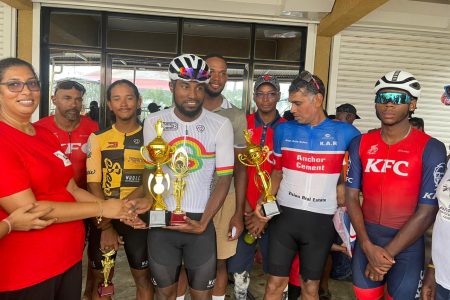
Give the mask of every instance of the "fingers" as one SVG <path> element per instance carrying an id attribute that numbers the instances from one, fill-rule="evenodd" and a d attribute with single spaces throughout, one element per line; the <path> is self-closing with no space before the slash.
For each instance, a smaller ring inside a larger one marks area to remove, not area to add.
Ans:
<path id="1" fill-rule="evenodd" d="M 56 222 L 57 220 L 57 218 L 53 218 L 55 219 L 45 220 L 38 219 L 33 221 L 33 224 L 31 229 L 42 229 Z"/>

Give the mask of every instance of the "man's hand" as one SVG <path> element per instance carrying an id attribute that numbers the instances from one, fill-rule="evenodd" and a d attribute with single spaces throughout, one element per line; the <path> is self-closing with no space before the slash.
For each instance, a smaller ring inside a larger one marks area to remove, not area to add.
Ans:
<path id="1" fill-rule="evenodd" d="M 186 233 L 201 234 L 205 231 L 207 226 L 203 224 L 199 221 L 193 220 L 186 216 L 187 217 L 184 217 L 185 222 L 184 224 L 168 226 L 162 228 L 183 232 Z"/>
<path id="2" fill-rule="evenodd" d="M 267 222 L 272 218 L 270 217 L 266 217 L 263 212 L 261 200 L 260 202 L 259 200 L 254 211 L 255 216 L 262 222 L 268 223 Z"/>
<path id="3" fill-rule="evenodd" d="M 263 221 L 259 218 L 258 218 L 254 212 L 247 212 L 249 213 L 245 213 L 245 224 L 246 228 L 251 235 L 256 238 L 260 238 L 261 236 L 264 232 L 265 227 L 267 223 L 264 219 Z"/>
<path id="4" fill-rule="evenodd" d="M 343 243 L 340 245 L 333 243 L 331 247 L 331 251 L 334 252 L 340 252 L 348 256 L 349 256 L 349 254 L 345 245 L 345 243 Z"/>
<path id="5" fill-rule="evenodd" d="M 387 273 L 379 273 L 369 262 L 366 267 L 365 274 L 366 277 L 372 281 L 381 281 L 384 279 L 384 275 Z"/>
<path id="6" fill-rule="evenodd" d="M 371 243 L 367 243 L 363 248 L 365 254 L 370 264 L 378 274 L 386 274 L 390 269 L 395 262 L 394 258 L 388 253 L 385 249 Z"/>
<path id="7" fill-rule="evenodd" d="M 124 201 L 124 205 L 131 210 L 136 214 L 141 214 L 146 212 L 149 211 L 153 203 L 154 202 L 150 199 L 146 198 L 136 198 L 131 200 L 127 199 Z"/>
<path id="8" fill-rule="evenodd" d="M 115 229 L 112 226 L 106 229 L 101 232 L 100 247 L 101 251 L 109 251 L 113 249 L 117 251 L 119 247 L 119 243 L 121 243 L 121 239 Z"/>
<path id="9" fill-rule="evenodd" d="M 423 284 L 421 294 L 421 299 L 424 300 L 434 300 L 435 298 L 436 285 L 435 274 L 435 269 L 433 268 L 427 268 L 423 282 Z"/>
<path id="10" fill-rule="evenodd" d="M 229 224 L 228 235 L 228 240 L 230 241 L 238 239 L 241 234 L 243 231 L 244 227 L 244 223 L 243 216 L 239 213 L 235 213 L 231 219 Z M 232 229 L 235 228 L 234 230 Z"/>

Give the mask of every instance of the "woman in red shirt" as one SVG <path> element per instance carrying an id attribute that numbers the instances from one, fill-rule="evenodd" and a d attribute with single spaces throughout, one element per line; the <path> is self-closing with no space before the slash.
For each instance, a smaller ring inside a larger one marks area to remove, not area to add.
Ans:
<path id="1" fill-rule="evenodd" d="M 80 299 L 81 289 L 81 263 L 84 241 L 84 229 L 82 219 L 96 216 L 99 220 L 103 217 L 114 218 L 128 217 L 120 199 L 104 201 L 77 187 L 73 177 L 71 162 L 62 152 L 58 141 L 50 131 L 38 126 L 34 127 L 31 122 L 31 117 L 40 102 L 40 85 L 32 66 L 28 63 L 16 58 L 0 59 L 0 171 L 1 175 L 0 186 L 0 219 L 9 224 L 8 215 L 20 207 L 33 203 L 39 203 L 31 211 L 49 210 L 43 219 L 55 221 L 42 230 L 33 230 L 28 232 L 12 231 L 0 240 L 0 300 L 7 299 Z"/>

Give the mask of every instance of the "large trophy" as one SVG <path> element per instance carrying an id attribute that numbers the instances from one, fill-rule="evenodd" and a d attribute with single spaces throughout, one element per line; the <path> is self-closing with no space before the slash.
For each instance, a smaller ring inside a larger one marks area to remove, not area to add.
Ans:
<path id="1" fill-rule="evenodd" d="M 271 194 L 271 187 L 270 176 L 267 171 L 261 169 L 261 165 L 268 159 L 269 155 L 269 150 L 268 146 L 262 147 L 251 142 L 251 136 L 248 130 L 244 130 L 244 134 L 247 144 L 247 146 L 244 153 L 238 155 L 239 161 L 244 165 L 248 167 L 257 167 L 257 173 L 254 178 L 255 184 L 260 192 L 263 193 L 262 206 L 264 214 L 268 217 L 280 214 L 280 211 L 275 196 Z"/>
<path id="2" fill-rule="evenodd" d="M 115 255 L 116 251 L 114 249 L 101 255 L 105 258 L 101 261 L 102 267 L 103 267 L 101 272 L 103 273 L 104 281 L 100 283 L 99 284 L 98 291 L 98 295 L 101 297 L 108 296 L 112 296 L 114 293 L 114 286 L 112 283 L 109 279 L 110 272 L 111 270 L 114 266 L 115 262 L 113 258 L 111 257 Z"/>
<path id="3" fill-rule="evenodd" d="M 169 162 L 175 149 L 162 139 L 163 128 L 162 121 L 158 120 L 155 125 L 155 129 L 158 136 L 146 146 L 141 146 L 141 154 L 145 162 L 156 167 L 155 171 L 149 176 L 148 183 L 148 189 L 153 198 L 153 204 L 149 214 L 149 227 L 162 227 L 167 226 L 166 210 L 167 208 L 165 203 L 163 197 L 168 191 L 170 187 L 170 179 L 169 175 L 164 173 L 162 169 L 163 165 Z"/>
<path id="4" fill-rule="evenodd" d="M 172 211 L 170 221 L 170 225 L 179 225 L 185 223 L 184 218 L 186 215 L 181 206 L 182 200 L 184 194 L 186 183 L 184 179 L 187 175 L 189 171 L 189 158 L 186 149 L 183 147 L 179 147 L 175 152 L 172 157 L 172 161 L 170 167 L 174 174 L 175 179 L 173 182 L 173 194 L 176 203 L 176 207 L 174 211 Z"/>

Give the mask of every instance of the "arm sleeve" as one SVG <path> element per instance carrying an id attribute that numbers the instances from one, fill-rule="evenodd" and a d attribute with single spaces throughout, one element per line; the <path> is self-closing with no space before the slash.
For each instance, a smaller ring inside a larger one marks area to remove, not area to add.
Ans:
<path id="1" fill-rule="evenodd" d="M 359 153 L 361 139 L 361 135 L 358 135 L 352 140 L 348 149 L 349 157 L 349 163 L 346 176 L 346 187 L 357 189 L 361 189 L 362 173 L 362 164 Z"/>
<path id="2" fill-rule="evenodd" d="M 234 121 L 235 125 L 233 129 L 234 133 L 234 147 L 237 148 L 245 148 L 246 146 L 246 142 L 243 131 L 247 128 L 247 120 L 245 114 L 241 111 L 239 110 L 240 113 L 237 115 Z"/>
<path id="3" fill-rule="evenodd" d="M 230 175 L 233 172 L 234 164 L 233 135 L 233 129 L 230 121 L 227 118 L 226 121 L 218 131 L 216 135 L 216 172 L 218 176 Z"/>
<path id="4" fill-rule="evenodd" d="M 0 173 L 1 171 L 0 190 L 0 197 L 4 197 L 9 196 L 27 189 L 31 187 L 31 182 L 29 173 L 26 171 L 26 167 L 23 164 L 21 159 L 12 146 L 8 147 L 3 144 L 0 148 L 0 163 L 2 167 Z"/>
<path id="5" fill-rule="evenodd" d="M 90 136 L 88 140 L 88 151 L 86 163 L 87 175 L 87 183 L 98 183 L 102 181 L 102 170 L 101 155 L 101 151 L 97 136 L 93 132 Z"/>
<path id="6" fill-rule="evenodd" d="M 282 124 L 276 128 L 274 133 L 273 140 L 273 151 L 275 160 L 274 169 L 280 171 L 282 168 L 282 156 L 281 147 L 283 136 L 283 130 L 284 126 L 281 126 L 284 124 Z"/>
<path id="7" fill-rule="evenodd" d="M 444 175 L 446 168 L 446 152 L 445 145 L 441 142 L 436 139 L 431 138 L 427 143 L 423 152 L 422 159 L 422 178 L 419 199 L 419 204 L 437 205 L 438 203 L 435 195 L 437 186 Z"/>

